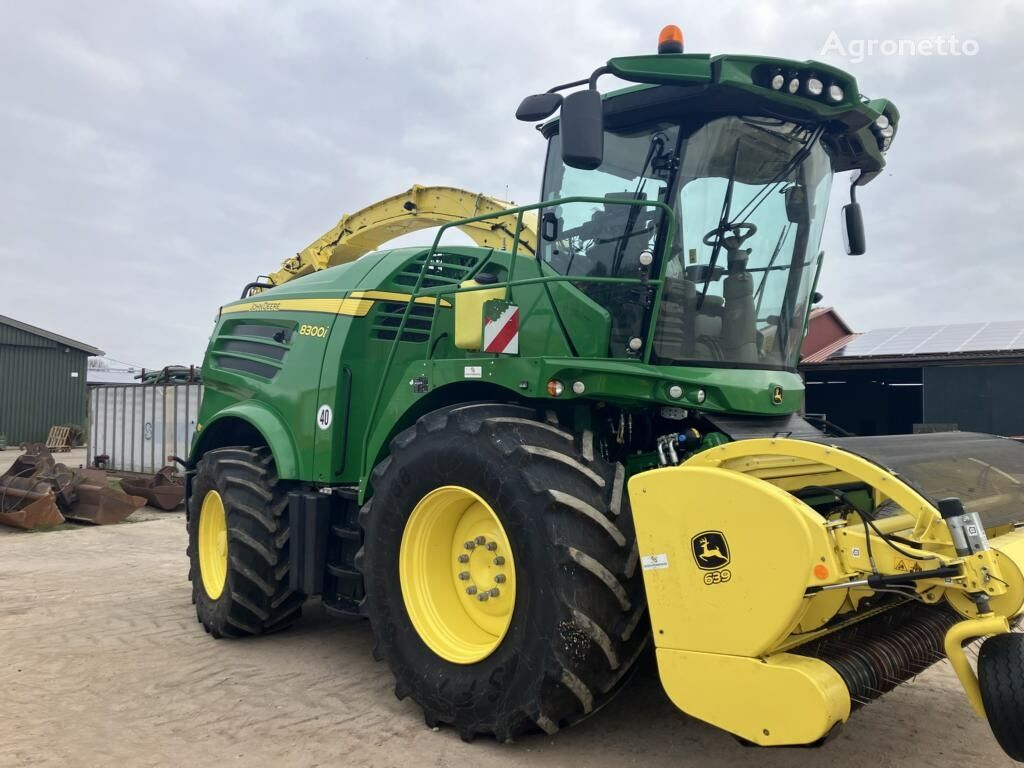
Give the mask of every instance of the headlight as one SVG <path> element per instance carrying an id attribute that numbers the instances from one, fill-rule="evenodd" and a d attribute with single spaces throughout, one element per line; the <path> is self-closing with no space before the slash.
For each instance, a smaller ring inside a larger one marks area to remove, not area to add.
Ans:
<path id="1" fill-rule="evenodd" d="M 836 103 L 843 101 L 845 95 L 843 89 L 839 85 L 833 84 L 829 86 L 828 93 L 828 99 L 833 102 Z"/>
<path id="2" fill-rule="evenodd" d="M 880 130 L 884 130 L 890 126 L 890 122 L 887 116 L 883 114 L 876 118 L 874 125 Z"/>
<path id="3" fill-rule="evenodd" d="M 799 78 L 794 77 L 789 81 L 787 90 L 791 94 L 795 95 L 798 91 L 800 86 L 800 82 Z"/>
<path id="4" fill-rule="evenodd" d="M 772 89 L 777 91 L 781 91 L 786 82 L 784 74 L 778 73 L 773 76 L 770 83 Z"/>
<path id="5" fill-rule="evenodd" d="M 879 131 L 879 134 L 884 138 L 889 138 L 893 137 L 894 133 L 894 129 L 892 125 L 888 125 Z"/>
<path id="6" fill-rule="evenodd" d="M 815 77 L 811 77 L 806 82 L 805 88 L 809 94 L 816 97 L 821 95 L 824 89 L 824 85 L 822 81 Z"/>

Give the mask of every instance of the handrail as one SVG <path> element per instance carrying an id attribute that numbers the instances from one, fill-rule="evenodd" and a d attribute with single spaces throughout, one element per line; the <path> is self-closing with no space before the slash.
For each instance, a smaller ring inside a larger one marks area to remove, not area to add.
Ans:
<path id="1" fill-rule="evenodd" d="M 659 200 L 650 200 L 580 196 L 571 196 L 491 212 L 441 225 L 424 260 L 396 331 L 382 373 L 381 385 L 377 390 L 370 410 L 367 429 L 364 435 L 360 463 L 361 482 L 369 475 L 368 454 L 371 432 L 384 392 L 384 384 L 388 378 L 405 328 L 416 298 L 423 296 L 453 296 L 458 293 L 495 288 L 497 284 L 455 288 L 448 286 L 424 289 L 423 282 L 432 256 L 437 253 L 441 238 L 448 229 L 494 218 L 515 214 L 517 218 L 508 274 L 504 283 L 507 297 L 511 298 L 511 288 L 522 285 L 543 284 L 554 282 L 583 282 L 651 285 L 656 287 L 642 363 L 649 364 L 663 289 L 663 281 L 659 274 L 653 278 L 631 278 L 552 275 L 515 281 L 514 277 L 524 213 L 550 207 L 579 203 L 607 204 L 660 208 L 666 216 L 667 227 L 662 238 L 662 254 L 667 253 L 672 245 L 676 229 L 675 213 L 669 205 Z M 435 302 L 431 322 L 431 332 L 426 349 L 427 359 L 432 355 L 439 302 Z M 472 274 L 478 274 L 490 259 L 490 254 Z M 664 270 L 664 259 L 658 259 L 659 270 Z"/>

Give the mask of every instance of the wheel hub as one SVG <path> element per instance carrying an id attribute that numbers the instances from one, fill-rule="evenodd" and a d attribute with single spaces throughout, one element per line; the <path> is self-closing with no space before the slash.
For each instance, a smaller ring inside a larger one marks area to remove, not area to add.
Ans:
<path id="1" fill-rule="evenodd" d="M 470 664 L 484 659 L 499 645 L 510 625 L 515 601 L 515 569 L 509 542 L 499 519 L 490 505 L 474 492 L 458 486 L 445 486 L 428 493 L 415 507 L 407 523 L 402 542 L 399 560 L 403 598 L 413 624 L 424 643 L 440 656 L 455 663 Z"/>
<path id="2" fill-rule="evenodd" d="M 213 600 L 217 600 L 222 594 L 227 579 L 228 549 L 226 514 L 222 498 L 216 490 L 210 490 L 204 496 L 200 511 L 197 547 L 198 547 L 200 575 L 205 592 Z"/>

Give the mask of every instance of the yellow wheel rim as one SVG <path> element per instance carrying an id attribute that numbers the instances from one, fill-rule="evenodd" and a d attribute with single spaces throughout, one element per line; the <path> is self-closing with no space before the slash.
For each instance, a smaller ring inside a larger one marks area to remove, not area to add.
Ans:
<path id="1" fill-rule="evenodd" d="M 211 490 L 204 496 L 200 512 L 198 536 L 198 546 L 200 573 L 204 590 L 211 599 L 216 600 L 222 593 L 226 582 L 228 558 L 227 526 L 225 510 L 222 498 L 217 491 Z"/>
<path id="2" fill-rule="evenodd" d="M 405 527 L 399 553 L 399 571 L 402 594 L 407 611 L 417 632 L 426 645 L 439 656 L 453 663 L 472 664 L 485 659 L 498 647 L 508 630 L 514 610 L 516 585 L 514 561 L 508 539 L 497 515 L 487 502 L 474 492 L 460 486 L 443 486 L 432 491 L 422 498 L 413 510 Z"/>

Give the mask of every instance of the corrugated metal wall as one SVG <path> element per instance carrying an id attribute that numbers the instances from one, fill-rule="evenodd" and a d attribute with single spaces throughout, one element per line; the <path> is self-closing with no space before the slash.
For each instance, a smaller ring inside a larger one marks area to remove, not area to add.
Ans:
<path id="1" fill-rule="evenodd" d="M 96 455 L 108 455 L 107 469 L 145 473 L 154 473 L 166 464 L 167 455 L 175 455 L 185 459 L 194 433 L 202 391 L 200 384 L 170 384 L 166 385 L 105 385 L 92 387 L 90 391 L 90 405 L 91 423 L 88 441 L 88 461 L 91 466 Z"/>
<path id="2" fill-rule="evenodd" d="M 10 444 L 45 440 L 52 425 L 73 424 L 86 429 L 87 406 L 86 377 L 88 355 L 84 352 L 4 324 L 0 322 L 0 433 L 5 434 Z"/>
<path id="3" fill-rule="evenodd" d="M 985 432 L 1008 436 L 1024 435 L 1024 407 L 1021 402 L 1024 391 L 1024 365 L 975 365 L 926 368 L 924 372 L 924 421 L 928 423 L 956 424 L 960 430 Z"/>

